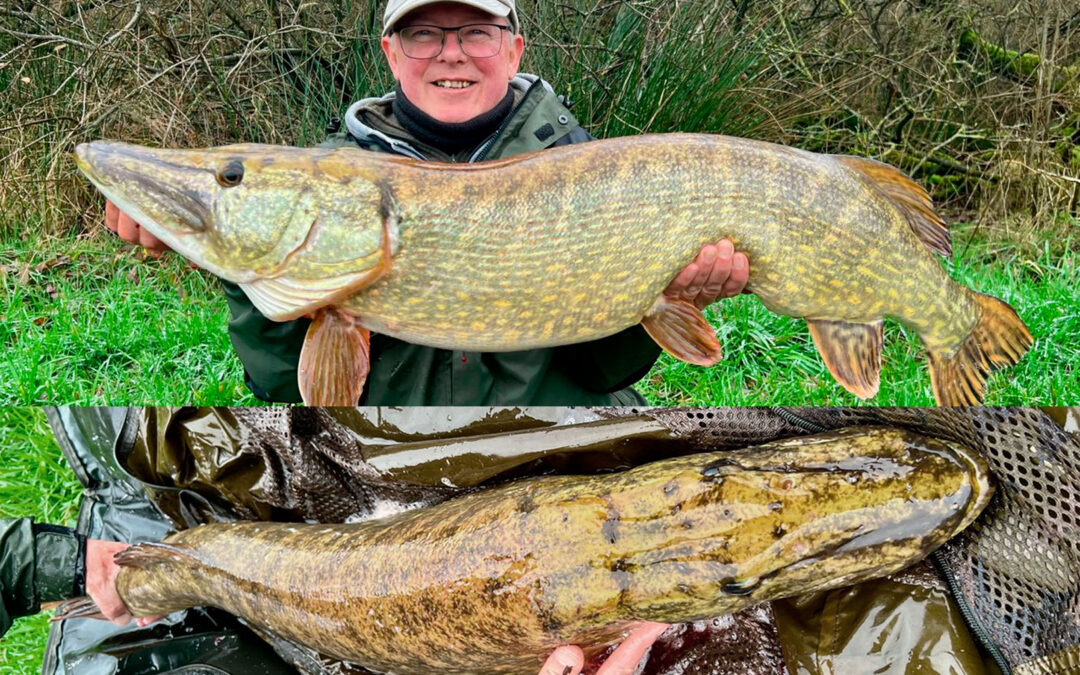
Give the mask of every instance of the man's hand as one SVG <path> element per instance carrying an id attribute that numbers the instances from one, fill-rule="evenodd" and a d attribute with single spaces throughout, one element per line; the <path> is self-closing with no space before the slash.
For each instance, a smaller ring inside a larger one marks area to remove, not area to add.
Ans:
<path id="1" fill-rule="evenodd" d="M 127 625 L 133 618 L 117 593 L 115 584 L 120 568 L 114 561 L 114 555 L 130 547 L 129 543 L 111 542 L 89 539 L 87 543 L 86 558 L 86 591 L 107 619 L 118 625 Z M 136 620 L 138 626 L 143 626 L 165 617 L 144 617 Z"/>
<path id="2" fill-rule="evenodd" d="M 105 211 L 105 225 L 125 241 L 145 247 L 153 257 L 160 258 L 163 252 L 170 250 L 168 246 L 148 231 L 144 229 L 129 216 L 121 211 L 115 204 L 107 199 Z"/>
<path id="3" fill-rule="evenodd" d="M 710 244 L 703 247 L 693 262 L 686 266 L 667 287 L 663 293 L 672 299 L 689 301 L 702 310 L 716 300 L 740 294 L 748 281 L 749 273 L 749 260 L 743 252 L 735 252 L 732 242 L 726 238 L 715 244 Z"/>
<path id="4" fill-rule="evenodd" d="M 597 671 L 596 675 L 630 675 L 635 672 L 644 654 L 662 633 L 668 628 L 668 624 L 648 622 L 643 622 L 636 625 L 628 636 L 614 651 Z M 579 675 L 584 665 L 583 651 L 578 646 L 562 646 L 554 650 L 542 667 L 539 675 Z"/>

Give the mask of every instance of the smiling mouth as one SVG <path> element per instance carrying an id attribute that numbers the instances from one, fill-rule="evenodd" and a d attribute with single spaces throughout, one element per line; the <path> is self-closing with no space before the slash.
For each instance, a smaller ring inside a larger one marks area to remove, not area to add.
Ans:
<path id="1" fill-rule="evenodd" d="M 437 87 L 449 89 L 464 89 L 470 87 L 475 83 L 471 81 L 451 80 L 438 80 L 433 83 Z"/>

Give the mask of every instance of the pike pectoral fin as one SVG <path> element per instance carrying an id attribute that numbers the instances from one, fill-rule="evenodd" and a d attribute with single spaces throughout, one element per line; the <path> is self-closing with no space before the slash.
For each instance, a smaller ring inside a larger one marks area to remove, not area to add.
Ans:
<path id="1" fill-rule="evenodd" d="M 360 398 L 369 369 L 370 332 L 357 324 L 355 317 L 334 307 L 326 307 L 318 311 L 307 332 L 301 352 L 298 369 L 298 385 L 305 405 L 318 405 L 355 406 Z"/>
<path id="2" fill-rule="evenodd" d="M 718 339 L 713 328 L 705 319 L 701 311 L 689 301 L 673 300 L 662 294 L 654 303 L 648 314 L 642 320 L 642 324 L 651 337 L 666 351 L 681 360 L 692 364 L 706 366 L 716 363 L 721 357 L 721 350 Z"/>
<path id="3" fill-rule="evenodd" d="M 860 398 L 867 399 L 875 396 L 879 388 L 883 334 L 883 321 L 868 323 L 852 323 L 840 321 L 814 320 L 807 319 L 814 343 L 833 377 L 847 390 Z"/>
<path id="4" fill-rule="evenodd" d="M 336 302 L 363 289 L 382 276 L 384 270 L 381 266 L 375 269 L 332 277 L 309 279 L 295 279 L 289 276 L 260 278 L 252 282 L 238 284 L 262 315 L 275 321 L 285 321 L 295 319 L 310 313 L 316 309 Z"/>

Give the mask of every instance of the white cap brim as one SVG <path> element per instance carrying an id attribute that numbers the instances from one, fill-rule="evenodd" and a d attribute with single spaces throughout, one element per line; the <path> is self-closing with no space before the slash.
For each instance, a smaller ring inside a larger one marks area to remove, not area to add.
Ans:
<path id="1" fill-rule="evenodd" d="M 448 0 L 411 0 L 403 3 L 398 7 L 391 14 L 384 16 L 384 26 L 383 35 L 388 34 L 394 25 L 407 14 L 421 7 L 440 2 L 444 2 Z M 505 18 L 512 14 L 512 9 L 505 4 L 496 0 L 450 0 L 455 4 L 471 6 L 486 12 L 494 16 Z M 510 18 L 510 24 L 516 33 L 518 29 L 516 16 Z"/>

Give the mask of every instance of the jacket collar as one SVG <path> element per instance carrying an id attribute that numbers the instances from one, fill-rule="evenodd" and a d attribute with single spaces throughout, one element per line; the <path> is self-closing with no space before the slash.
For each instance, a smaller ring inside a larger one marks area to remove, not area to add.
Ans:
<path id="1" fill-rule="evenodd" d="M 345 125 L 350 135 L 363 145 L 379 145 L 386 151 L 422 160 L 447 158 L 445 154 L 424 145 L 410 136 L 393 115 L 392 105 L 397 93 L 391 92 L 379 97 L 364 98 L 350 105 L 345 115 Z M 527 98 L 538 96 L 555 96 L 554 91 L 549 83 L 535 75 L 520 72 L 509 82 L 515 98 L 514 107 L 507 119 L 497 132 L 478 147 L 467 160 L 471 162 L 485 157 L 486 153 L 516 118 Z"/>

